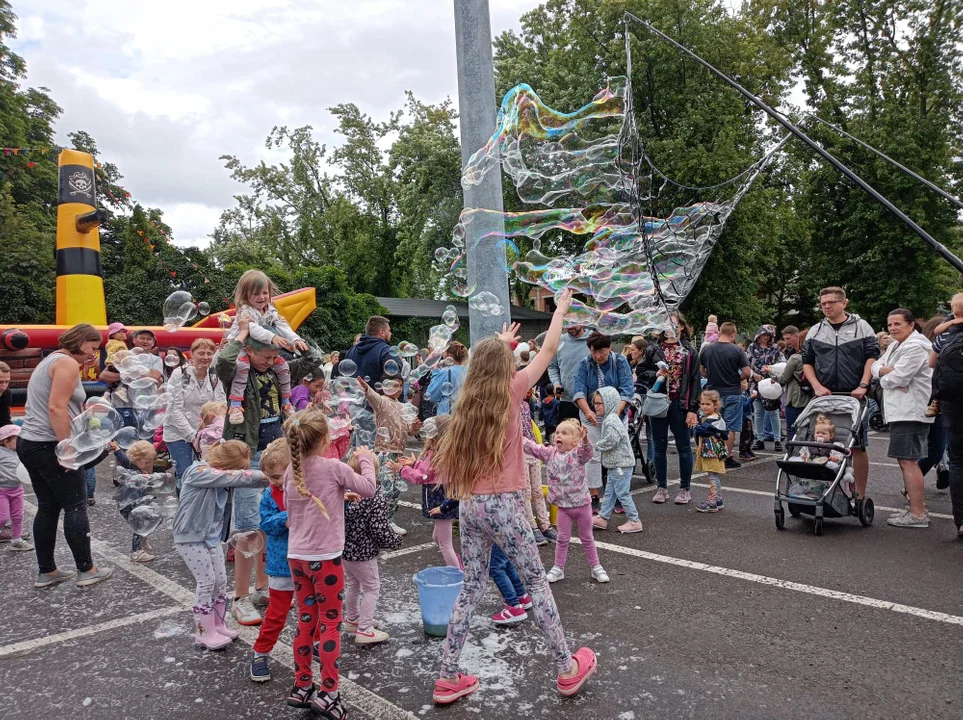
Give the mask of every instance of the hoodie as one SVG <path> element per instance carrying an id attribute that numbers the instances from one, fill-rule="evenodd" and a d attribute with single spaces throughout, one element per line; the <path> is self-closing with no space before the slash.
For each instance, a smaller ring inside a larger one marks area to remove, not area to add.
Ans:
<path id="1" fill-rule="evenodd" d="M 878 379 L 884 394 L 883 412 L 886 423 L 901 422 L 913 422 L 932 423 L 935 418 L 926 416 L 925 412 L 930 398 L 933 371 L 928 364 L 929 355 L 932 348 L 931 342 L 916 330 L 902 342 L 892 341 L 882 358 L 874 363 L 872 370 L 873 377 Z M 879 371 L 884 367 L 892 367 L 893 371 L 881 377 Z"/>
<path id="2" fill-rule="evenodd" d="M 608 469 L 619 468 L 635 468 L 636 460 L 632 450 L 627 428 L 618 415 L 618 406 L 621 399 L 618 390 L 612 387 L 602 387 L 599 391 L 604 407 L 604 415 L 601 426 L 599 440 L 596 447 L 601 451 L 601 460 L 603 467 Z"/>
<path id="3" fill-rule="evenodd" d="M 362 378 L 370 385 L 374 385 L 383 379 L 385 363 L 391 358 L 390 347 L 386 341 L 379 337 L 365 335 L 360 338 L 358 343 L 348 350 L 341 359 L 347 359 L 353 361 L 357 367 L 356 376 Z M 337 375 L 337 368 L 335 368 L 333 373 Z"/>
<path id="4" fill-rule="evenodd" d="M 576 338 L 567 333 L 563 333 L 557 353 L 550 363 L 548 370 L 550 381 L 555 385 L 561 385 L 564 390 L 559 400 L 569 402 L 574 402 L 574 379 L 581 361 L 589 356 L 587 341 L 590 333 L 584 329 L 582 335 Z"/>

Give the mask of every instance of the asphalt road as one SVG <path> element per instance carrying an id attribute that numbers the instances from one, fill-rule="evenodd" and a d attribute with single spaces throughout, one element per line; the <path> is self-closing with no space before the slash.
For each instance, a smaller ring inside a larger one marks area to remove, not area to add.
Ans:
<path id="1" fill-rule="evenodd" d="M 512 628 L 495 628 L 488 617 L 500 608 L 493 585 L 476 615 L 463 657 L 463 670 L 482 677 L 480 692 L 448 709 L 434 709 L 430 697 L 442 643 L 423 634 L 412 573 L 441 561 L 410 489 L 396 519 L 410 531 L 401 550 L 384 557 L 379 615 L 392 638 L 386 645 L 363 648 L 345 642 L 341 665 L 344 693 L 354 719 L 517 717 L 641 719 L 645 717 L 694 718 L 963 718 L 963 547 L 948 516 L 949 498 L 927 478 L 927 503 L 936 516 L 927 530 L 886 527 L 887 508 L 901 507 L 899 469 L 885 457 L 886 435 L 872 439 L 870 494 L 877 503 L 877 522 L 864 529 L 855 518 L 827 521 L 822 538 L 812 534 L 812 520 L 788 518 L 783 532 L 774 527 L 772 494 L 776 468 L 771 455 L 724 476 L 725 511 L 714 515 L 698 514 L 694 506 L 652 505 L 651 486 L 635 486 L 645 532 L 624 538 L 615 532 L 596 532 L 601 558 L 613 581 L 605 586 L 592 581 L 580 546 L 571 545 L 565 579 L 552 587 L 572 646 L 588 644 L 599 654 L 599 671 L 579 698 L 564 701 L 555 694 L 553 668 L 538 630 L 530 620 Z M 68 583 L 43 591 L 34 589 L 35 556 L 0 548 L 5 597 L 0 639 L 0 704 L 5 718 L 238 718 L 311 717 L 282 704 L 291 683 L 290 622 L 272 659 L 273 682 L 257 686 L 247 678 L 252 630 L 223 654 L 196 651 L 189 636 L 193 580 L 172 547 L 170 531 L 165 525 L 152 536 L 159 558 L 145 567 L 128 562 L 129 531 L 110 499 L 113 490 L 105 463 L 99 477 L 97 506 L 91 509 L 96 563 L 116 568 L 111 581 L 85 590 Z M 58 562 L 73 567 L 63 537 L 58 540 Z M 697 501 L 708 492 L 697 476 L 692 490 Z M 553 545 L 541 550 L 547 567 L 551 565 Z"/>

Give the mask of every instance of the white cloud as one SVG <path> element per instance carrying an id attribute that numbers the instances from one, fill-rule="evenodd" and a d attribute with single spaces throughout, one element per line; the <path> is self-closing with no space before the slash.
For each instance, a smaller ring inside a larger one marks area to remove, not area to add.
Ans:
<path id="1" fill-rule="evenodd" d="M 350 101 L 378 120 L 402 105 L 406 89 L 427 103 L 457 97 L 453 0 L 132 0 L 119 4 L 114 0 L 12 0 L 18 18 L 19 37 L 12 45 L 28 62 L 28 84 L 47 87 L 64 112 L 56 127 L 58 141 L 66 143 L 70 131 L 85 130 L 96 139 L 102 157 L 118 165 L 125 178 L 122 182 L 137 201 L 162 209 L 178 243 L 203 243 L 241 187 L 232 181 L 218 158 L 224 154 L 236 154 L 247 164 L 272 157 L 263 142 L 272 126 L 311 124 L 322 142 L 337 144 L 328 107 Z M 520 15 L 539 4 L 538 0 L 491 0 L 493 34 L 519 26 Z"/>

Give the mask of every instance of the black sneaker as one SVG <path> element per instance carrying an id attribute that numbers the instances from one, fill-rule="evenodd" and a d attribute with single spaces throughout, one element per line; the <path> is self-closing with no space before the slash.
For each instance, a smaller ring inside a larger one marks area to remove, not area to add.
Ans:
<path id="1" fill-rule="evenodd" d="M 600 510 L 600 501 L 598 496 L 592 496 L 591 503 L 592 511 L 593 515 L 598 514 Z"/>
<path id="2" fill-rule="evenodd" d="M 740 461 L 745 462 L 750 462 L 759 458 L 756 455 L 750 452 L 751 453 L 740 453 L 739 456 Z"/>
<path id="3" fill-rule="evenodd" d="M 301 687 L 295 686 L 290 693 L 286 701 L 288 706 L 300 709 L 307 709 L 311 708 L 311 701 L 313 700 L 315 693 L 313 686 L 305 687 Z"/>
<path id="4" fill-rule="evenodd" d="M 533 529 L 533 533 L 535 540 L 536 546 L 544 546 L 548 544 L 548 541 L 540 529 Z"/>
<path id="5" fill-rule="evenodd" d="M 936 488 L 941 490 L 949 487 L 949 468 L 945 465 L 941 464 L 937 466 L 937 477 Z"/>
<path id="6" fill-rule="evenodd" d="M 776 441 L 774 445 L 774 451 L 778 453 L 782 453 L 783 451 L 782 443 L 780 441 Z"/>
<path id="7" fill-rule="evenodd" d="M 725 460 L 725 465 L 726 469 L 737 469 L 743 466 L 742 464 L 731 457 L 730 457 Z"/>
<path id="8" fill-rule="evenodd" d="M 315 696 L 311 703 L 311 708 L 322 718 L 329 720 L 342 720 L 347 717 L 347 712 L 342 703 L 340 693 L 332 698 L 330 694 L 324 691 L 320 691 Z"/>
<path id="9" fill-rule="evenodd" d="M 271 680 L 271 676 L 269 667 L 268 656 L 254 653 L 252 658 L 250 670 L 250 679 L 255 682 L 266 682 Z"/>
<path id="10" fill-rule="evenodd" d="M 751 448 L 754 451 L 765 451 L 765 443 L 760 440 L 754 443 Z"/>

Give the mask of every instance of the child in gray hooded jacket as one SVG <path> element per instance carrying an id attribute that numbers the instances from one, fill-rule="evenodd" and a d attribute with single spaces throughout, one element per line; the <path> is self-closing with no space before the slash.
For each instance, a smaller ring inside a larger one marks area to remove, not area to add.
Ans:
<path id="1" fill-rule="evenodd" d="M 602 465 L 607 471 L 607 482 L 599 516 L 593 517 L 593 527 L 606 530 L 617 499 L 622 505 L 626 514 L 627 522 L 619 526 L 618 530 L 623 533 L 632 533 L 641 532 L 643 528 L 635 505 L 630 492 L 631 480 L 636 461 L 631 445 L 627 427 L 620 417 L 618 411 L 621 400 L 618 389 L 611 387 L 601 387 L 593 397 L 596 416 L 602 418 L 599 441 L 597 447 L 601 454 Z"/>

